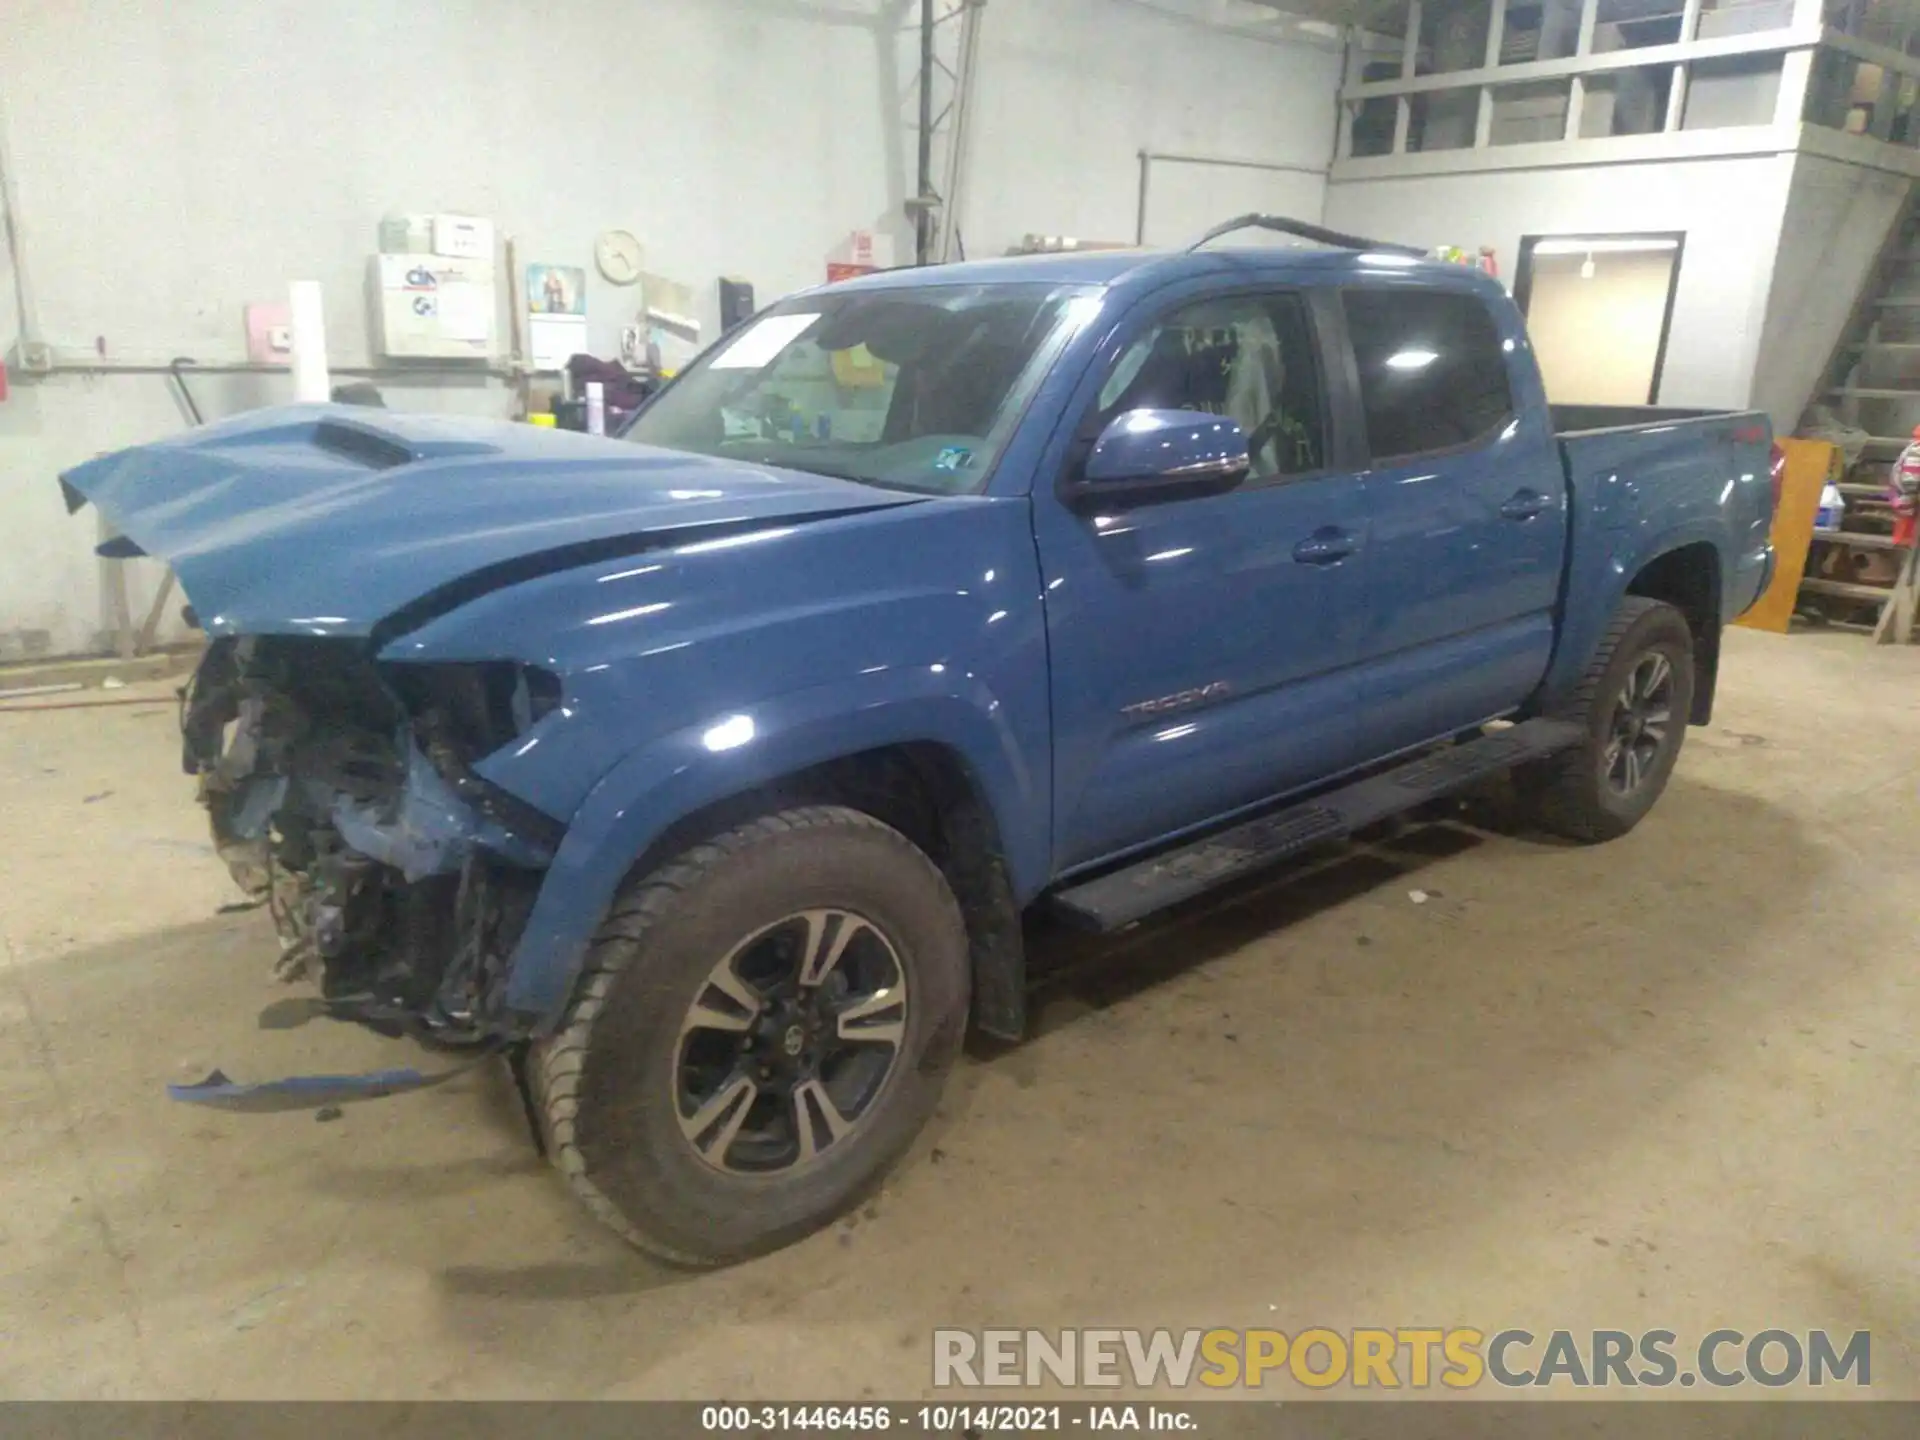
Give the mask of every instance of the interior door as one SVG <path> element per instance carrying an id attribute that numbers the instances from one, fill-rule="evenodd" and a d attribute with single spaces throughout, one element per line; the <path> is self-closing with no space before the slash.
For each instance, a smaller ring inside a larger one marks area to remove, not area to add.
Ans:
<path id="1" fill-rule="evenodd" d="M 1361 614 L 1368 531 L 1366 500 L 1359 479 L 1335 466 L 1314 319 L 1303 295 L 1275 289 L 1169 302 L 1122 331 L 1084 404 L 1077 458 L 1112 419 L 1141 407 L 1231 414 L 1253 439 L 1254 470 L 1233 492 L 1104 511 L 1068 507 L 1048 486 L 1035 489 L 1036 530 L 1046 589 L 1054 711 L 1056 868 L 1063 870 L 1139 847 L 1353 764 L 1356 691 L 1346 663 Z"/>
<path id="2" fill-rule="evenodd" d="M 1360 710 L 1369 758 L 1380 757 L 1469 727 L 1519 705 L 1544 675 L 1551 653 L 1567 523 L 1565 483 L 1543 402 L 1516 405 L 1517 386 L 1529 373 L 1509 363 L 1526 341 L 1517 328 L 1504 335 L 1486 299 L 1472 290 L 1436 288 L 1420 285 L 1349 288 L 1341 295 L 1372 464 L 1366 479 L 1373 529 L 1366 629 L 1360 644 Z"/>

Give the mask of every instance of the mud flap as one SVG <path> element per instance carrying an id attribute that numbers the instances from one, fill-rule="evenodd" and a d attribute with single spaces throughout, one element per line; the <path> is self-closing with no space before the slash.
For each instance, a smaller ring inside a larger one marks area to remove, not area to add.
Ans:
<path id="1" fill-rule="evenodd" d="M 204 1080 L 191 1085 L 169 1084 L 168 1095 L 176 1101 L 242 1113 L 279 1113 L 366 1101 L 431 1088 L 470 1071 L 501 1053 L 498 1046 L 484 1051 L 466 1063 L 441 1072 L 426 1075 L 410 1067 L 372 1071 L 356 1075 L 323 1075 L 297 1076 L 251 1084 L 234 1082 L 217 1069 Z"/>

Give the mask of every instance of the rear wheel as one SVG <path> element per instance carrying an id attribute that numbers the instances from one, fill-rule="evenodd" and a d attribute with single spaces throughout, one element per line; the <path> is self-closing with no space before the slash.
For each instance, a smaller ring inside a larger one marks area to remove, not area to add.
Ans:
<path id="1" fill-rule="evenodd" d="M 1693 700 L 1695 681 L 1692 634 L 1684 616 L 1672 605 L 1641 597 L 1626 598 L 1579 686 L 1554 715 L 1585 725 L 1585 741 L 1515 776 L 1539 823 L 1549 831 L 1589 843 L 1616 838 L 1631 830 L 1659 798 L 1677 761 Z"/>
<path id="2" fill-rule="evenodd" d="M 601 930 L 566 1025 L 536 1050 L 531 1071 L 553 1156 L 572 1187 L 595 1214 L 640 1248 L 679 1263 L 715 1264 L 783 1244 L 834 1218 L 897 1158 L 930 1115 L 963 1033 L 967 1001 L 967 941 L 958 906 L 940 873 L 906 838 L 869 815 L 837 807 L 808 807 L 763 817 L 694 847 L 628 887 Z"/>

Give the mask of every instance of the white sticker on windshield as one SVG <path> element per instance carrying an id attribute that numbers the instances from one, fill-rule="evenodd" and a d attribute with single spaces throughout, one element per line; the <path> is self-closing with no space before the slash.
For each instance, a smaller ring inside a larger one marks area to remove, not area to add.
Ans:
<path id="1" fill-rule="evenodd" d="M 749 368 L 754 369 L 762 368 L 821 317 L 818 312 L 770 316 L 754 325 L 710 362 L 711 369 Z"/>

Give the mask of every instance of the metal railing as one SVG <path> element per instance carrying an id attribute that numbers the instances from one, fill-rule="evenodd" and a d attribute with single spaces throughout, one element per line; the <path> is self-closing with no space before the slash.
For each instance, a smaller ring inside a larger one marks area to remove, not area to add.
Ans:
<path id="1" fill-rule="evenodd" d="M 1851 133 L 1858 141 L 1811 140 L 1820 149 L 1878 144 L 1906 153 L 1892 159 L 1898 169 L 1920 165 L 1920 5 L 1879 6 L 1827 0 L 1416 0 L 1406 0 L 1398 35 L 1376 31 L 1358 37 L 1349 49 L 1335 168 L 1337 178 L 1526 165 L 1595 163 L 1802 148 L 1807 129 Z"/>

